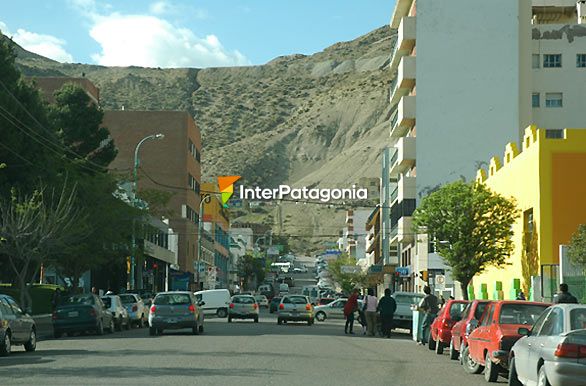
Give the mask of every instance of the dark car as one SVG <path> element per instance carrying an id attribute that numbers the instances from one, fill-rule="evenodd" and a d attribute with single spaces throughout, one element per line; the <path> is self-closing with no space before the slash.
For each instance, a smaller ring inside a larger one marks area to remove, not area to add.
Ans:
<path id="1" fill-rule="evenodd" d="M 273 297 L 269 305 L 269 312 L 272 313 L 276 312 L 278 309 L 281 299 L 280 297 Z"/>
<path id="2" fill-rule="evenodd" d="M 114 332 L 114 319 L 111 313 L 97 295 L 91 294 L 81 294 L 67 297 L 57 307 L 53 314 L 53 325 L 55 338 L 59 338 L 64 333 L 70 335 L 76 332 L 92 331 L 101 336 L 105 331 Z"/>
<path id="3" fill-rule="evenodd" d="M 13 345 L 24 345 L 25 351 L 35 351 L 36 347 L 36 326 L 34 320 L 28 314 L 24 313 L 13 298 L 7 295 L 0 295 L 0 356 L 10 355 Z"/>

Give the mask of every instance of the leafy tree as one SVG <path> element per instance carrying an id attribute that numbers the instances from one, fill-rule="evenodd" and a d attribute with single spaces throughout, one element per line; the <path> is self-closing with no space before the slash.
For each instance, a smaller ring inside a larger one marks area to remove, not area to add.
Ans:
<path id="1" fill-rule="evenodd" d="M 351 292 L 354 288 L 365 287 L 367 282 L 367 276 L 364 272 L 358 271 L 354 273 L 344 273 L 342 267 L 347 266 L 351 266 L 356 267 L 357 259 L 347 255 L 343 255 L 328 264 L 329 271 L 335 282 L 339 284 L 343 291 L 347 293 Z"/>
<path id="2" fill-rule="evenodd" d="M 533 232 L 525 232 L 523 239 L 522 266 L 523 286 L 523 290 L 525 294 L 529 295 L 531 284 L 531 277 L 538 274 L 539 266 L 538 238 L 535 223 L 532 224 Z"/>
<path id="3" fill-rule="evenodd" d="M 250 254 L 245 254 L 244 256 L 240 257 L 237 263 L 237 268 L 239 277 L 243 279 L 246 287 L 249 287 L 254 282 L 258 283 L 263 281 L 265 277 L 266 273 L 265 268 L 263 264 L 263 260 L 259 258 L 256 258 Z"/>
<path id="4" fill-rule="evenodd" d="M 570 243 L 568 247 L 568 255 L 572 264 L 582 268 L 586 273 L 586 224 L 581 224 L 571 238 Z"/>
<path id="5" fill-rule="evenodd" d="M 451 268 L 453 277 L 460 282 L 464 298 L 468 299 L 467 287 L 474 276 L 481 273 L 489 266 L 503 267 L 513 248 L 512 233 L 512 226 L 519 214 L 514 201 L 493 192 L 483 184 L 458 181 L 443 186 L 423 199 L 413 216 L 415 229 L 421 227 L 436 239 L 444 242 L 437 243 L 438 252 Z"/>

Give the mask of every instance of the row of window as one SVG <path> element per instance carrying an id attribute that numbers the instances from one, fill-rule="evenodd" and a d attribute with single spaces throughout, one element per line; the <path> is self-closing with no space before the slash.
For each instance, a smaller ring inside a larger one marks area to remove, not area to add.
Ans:
<path id="1" fill-rule="evenodd" d="M 199 152 L 194 143 L 190 140 L 189 141 L 188 149 L 190 153 L 197 162 L 200 162 L 201 158 L 200 152 Z"/>
<path id="2" fill-rule="evenodd" d="M 199 222 L 199 217 L 198 213 L 194 210 L 188 205 L 186 205 L 186 218 L 190 219 L 193 223 L 198 224 Z"/>
<path id="3" fill-rule="evenodd" d="M 559 108 L 563 107 L 563 93 L 545 93 L 545 107 L 550 108 Z M 532 107 L 537 108 L 541 107 L 541 94 L 537 92 L 532 94 Z"/>
<path id="4" fill-rule="evenodd" d="M 200 192 L 200 183 L 190 174 L 188 174 L 188 186 L 197 194 L 201 193 Z"/>
<path id="5" fill-rule="evenodd" d="M 532 54 L 532 68 L 536 69 L 540 68 L 541 64 L 544 68 L 562 68 L 562 54 L 543 54 L 543 61 L 541 61 L 541 54 Z M 576 54 L 576 68 L 586 68 L 586 54 Z"/>

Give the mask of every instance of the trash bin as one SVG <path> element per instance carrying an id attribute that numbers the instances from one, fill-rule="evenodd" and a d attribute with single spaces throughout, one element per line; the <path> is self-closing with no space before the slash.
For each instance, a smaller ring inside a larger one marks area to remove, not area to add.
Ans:
<path id="1" fill-rule="evenodd" d="M 424 313 L 418 310 L 418 308 L 415 304 L 411 308 L 413 317 L 412 318 L 412 332 L 413 340 L 417 342 L 421 341 L 422 333 L 422 324 L 424 317 Z"/>

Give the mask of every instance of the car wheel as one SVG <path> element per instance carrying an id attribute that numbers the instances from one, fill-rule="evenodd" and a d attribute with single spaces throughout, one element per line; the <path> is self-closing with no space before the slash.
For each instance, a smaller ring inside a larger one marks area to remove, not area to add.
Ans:
<path id="1" fill-rule="evenodd" d="M 443 343 L 441 340 L 440 341 L 439 334 L 435 345 L 436 346 L 435 349 L 436 354 L 441 355 L 443 354 L 443 350 L 444 348 Z"/>
<path id="2" fill-rule="evenodd" d="M 227 310 L 222 308 L 220 309 L 218 309 L 216 315 L 217 313 L 217 317 L 221 318 L 225 318 L 227 315 Z"/>
<path id="3" fill-rule="evenodd" d="M 145 326 L 145 324 L 144 315 L 141 315 L 139 322 L 139 328 L 144 328 Z"/>
<path id="4" fill-rule="evenodd" d="M 450 342 L 449 351 L 449 355 L 451 360 L 457 360 L 459 356 L 459 352 L 457 351 L 456 350 L 453 343 L 453 341 L 451 338 Z"/>
<path id="5" fill-rule="evenodd" d="M 436 341 L 431 337 L 431 333 L 429 337 L 428 346 L 429 350 L 435 350 L 436 348 Z"/>
<path id="6" fill-rule="evenodd" d="M 104 329 L 102 321 L 99 321 L 97 326 L 96 327 L 96 334 L 99 335 L 103 335 L 104 333 Z"/>
<path id="7" fill-rule="evenodd" d="M 499 374 L 500 365 L 493 363 L 490 357 L 490 354 L 487 352 L 485 360 L 485 364 L 484 375 L 486 381 L 492 383 L 497 381 Z"/>
<path id="8" fill-rule="evenodd" d="M 59 339 L 62 335 L 62 332 L 59 330 L 54 329 L 53 335 L 55 339 Z"/>
<path id="9" fill-rule="evenodd" d="M 151 336 L 155 336 L 157 333 L 157 329 L 153 327 L 150 327 L 149 330 L 149 335 Z"/>
<path id="10" fill-rule="evenodd" d="M 231 323 L 232 321 L 232 319 L 229 315 L 228 317 L 228 323 Z"/>
<path id="11" fill-rule="evenodd" d="M 157 329 L 157 334 L 159 335 L 163 335 L 163 329 Z"/>
<path id="12" fill-rule="evenodd" d="M 115 323 L 115 330 L 118 331 L 122 331 L 122 322 L 123 321 L 119 320 Z"/>
<path id="13" fill-rule="evenodd" d="M 322 322 L 326 320 L 327 316 L 324 312 L 320 311 L 315 316 L 315 317 L 318 321 Z"/>
<path id="14" fill-rule="evenodd" d="M 75 336 L 75 332 L 68 332 L 65 334 L 69 337 L 71 337 Z"/>
<path id="15" fill-rule="evenodd" d="M 7 331 L 4 336 L 3 342 L 0 346 L 0 356 L 8 356 L 11 352 L 11 337 L 9 332 Z"/>
<path id="16" fill-rule="evenodd" d="M 467 373 L 474 374 L 479 374 L 484 368 L 484 367 L 472 359 L 469 353 L 469 348 L 467 345 L 461 353 L 462 357 L 462 362 L 464 369 Z"/>
<path id="17" fill-rule="evenodd" d="M 126 330 L 130 330 L 131 326 L 131 323 L 129 319 L 128 319 L 126 324 L 125 327 Z"/>
<path id="18" fill-rule="evenodd" d="M 199 333 L 203 333 L 204 331 L 204 327 L 203 325 L 199 325 Z"/>
<path id="19" fill-rule="evenodd" d="M 258 323 L 259 321 L 258 317 L 254 318 L 254 323 Z"/>
<path id="20" fill-rule="evenodd" d="M 548 381 L 547 376 L 545 372 L 545 366 L 542 365 L 540 369 L 539 368 L 538 381 L 537 385 L 540 386 L 551 386 L 550 382 Z"/>
<path id="21" fill-rule="evenodd" d="M 110 325 L 108 329 L 109 333 L 114 333 L 115 329 L 115 324 L 113 319 L 110 320 Z"/>
<path id="22" fill-rule="evenodd" d="M 199 326 L 196 324 L 192 329 L 192 334 L 195 335 L 199 335 Z"/>
<path id="23" fill-rule="evenodd" d="M 36 333 L 35 329 L 33 328 L 30 333 L 29 339 L 24 345 L 25 350 L 28 352 L 32 352 L 36 350 L 36 346 L 37 342 Z"/>
<path id="24" fill-rule="evenodd" d="M 278 318 L 277 323 L 278 325 L 282 325 L 283 322 L 282 319 Z"/>
<path id="25" fill-rule="evenodd" d="M 515 357 L 512 357 L 510 362 L 509 369 L 508 386 L 523 386 L 519 379 L 518 380 L 518 376 L 515 365 Z"/>

